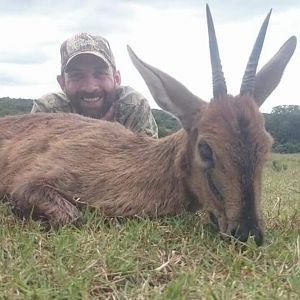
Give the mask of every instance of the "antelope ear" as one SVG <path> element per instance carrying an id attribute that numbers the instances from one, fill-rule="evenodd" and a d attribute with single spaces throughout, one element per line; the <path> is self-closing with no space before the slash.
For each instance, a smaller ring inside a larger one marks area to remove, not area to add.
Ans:
<path id="1" fill-rule="evenodd" d="M 258 106 L 262 105 L 266 99 L 273 91 L 276 88 L 280 81 L 286 66 L 294 52 L 295 48 L 296 48 L 297 40 L 295 36 L 288 39 L 275 55 L 271 59 L 268 63 L 263 66 L 261 70 L 257 73 L 255 77 L 254 98 Z"/>
<path id="2" fill-rule="evenodd" d="M 156 68 L 147 64 L 138 58 L 131 48 L 127 46 L 129 55 L 134 65 L 142 76 L 155 100 L 160 107 L 176 116 L 180 121 L 184 129 L 188 131 L 192 126 L 195 119 L 204 109 L 206 107 L 207 103 L 194 95 L 184 86 L 172 77 Z"/>

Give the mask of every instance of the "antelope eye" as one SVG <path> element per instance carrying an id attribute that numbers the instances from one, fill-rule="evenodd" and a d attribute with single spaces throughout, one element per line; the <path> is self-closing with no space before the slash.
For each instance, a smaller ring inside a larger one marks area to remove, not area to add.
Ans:
<path id="1" fill-rule="evenodd" d="M 213 153 L 211 147 L 207 144 L 203 143 L 205 144 L 199 144 L 199 152 L 202 160 L 209 162 L 212 162 L 213 160 Z"/>

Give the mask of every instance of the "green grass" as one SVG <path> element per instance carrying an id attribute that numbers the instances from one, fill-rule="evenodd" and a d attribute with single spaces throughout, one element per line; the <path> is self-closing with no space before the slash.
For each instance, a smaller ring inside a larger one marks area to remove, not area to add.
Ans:
<path id="1" fill-rule="evenodd" d="M 266 237 L 264 246 L 257 248 L 251 239 L 245 246 L 220 239 L 219 235 L 209 226 L 205 215 L 195 216 L 185 215 L 154 220 L 134 218 L 118 220 L 114 219 L 105 219 L 95 212 L 86 212 L 84 225 L 79 228 L 68 226 L 57 231 L 44 231 L 39 222 L 29 221 L 23 222 L 12 215 L 9 208 L 5 204 L 0 204 L 0 299 L 231 299 L 299 299 L 300 295 L 300 155 L 273 155 L 265 168 L 263 193 Z"/>

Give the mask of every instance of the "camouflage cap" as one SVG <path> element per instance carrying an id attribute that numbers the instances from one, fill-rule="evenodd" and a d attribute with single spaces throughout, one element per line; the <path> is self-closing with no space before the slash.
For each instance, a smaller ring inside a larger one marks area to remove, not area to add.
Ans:
<path id="1" fill-rule="evenodd" d="M 115 60 L 108 41 L 104 38 L 100 36 L 93 35 L 86 33 L 79 33 L 63 42 L 60 49 L 61 57 L 61 67 L 62 73 L 70 61 L 79 54 L 88 53 L 95 55 L 102 59 L 108 66 L 116 67 Z"/>

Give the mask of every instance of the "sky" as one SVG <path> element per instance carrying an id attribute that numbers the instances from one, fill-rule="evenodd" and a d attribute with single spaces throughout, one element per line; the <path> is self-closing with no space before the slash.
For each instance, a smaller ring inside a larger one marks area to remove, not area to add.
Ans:
<path id="1" fill-rule="evenodd" d="M 300 0 L 253 0 L 249 1 L 239 0 L 217 0 L 213 1 L 191 0 L 144 0 L 63 0 L 0 0 L 0 97 L 23 98 L 35 99 L 47 93 L 60 91 L 56 78 L 60 71 L 60 58 L 59 49 L 62 42 L 69 37 L 80 32 L 88 32 L 106 37 L 109 41 L 115 56 L 117 67 L 121 73 L 123 85 L 130 85 L 149 99 L 151 108 L 158 108 L 141 76 L 131 63 L 126 48 L 127 43 L 141 59 L 167 73 L 182 83 L 193 93 L 208 102 L 212 96 L 212 83 L 205 11 L 205 4 L 209 4 L 214 21 L 223 68 L 229 93 L 235 96 L 239 92 L 241 81 L 248 58 L 262 22 L 272 7 L 272 13 L 258 69 L 264 65 L 290 36 L 294 35 L 300 39 Z M 261 107 L 261 112 L 270 112 L 272 108 L 278 105 L 300 105 L 300 98 L 297 90 L 300 76 L 296 73 L 300 65 L 300 44 L 286 69 L 280 84 Z"/>

